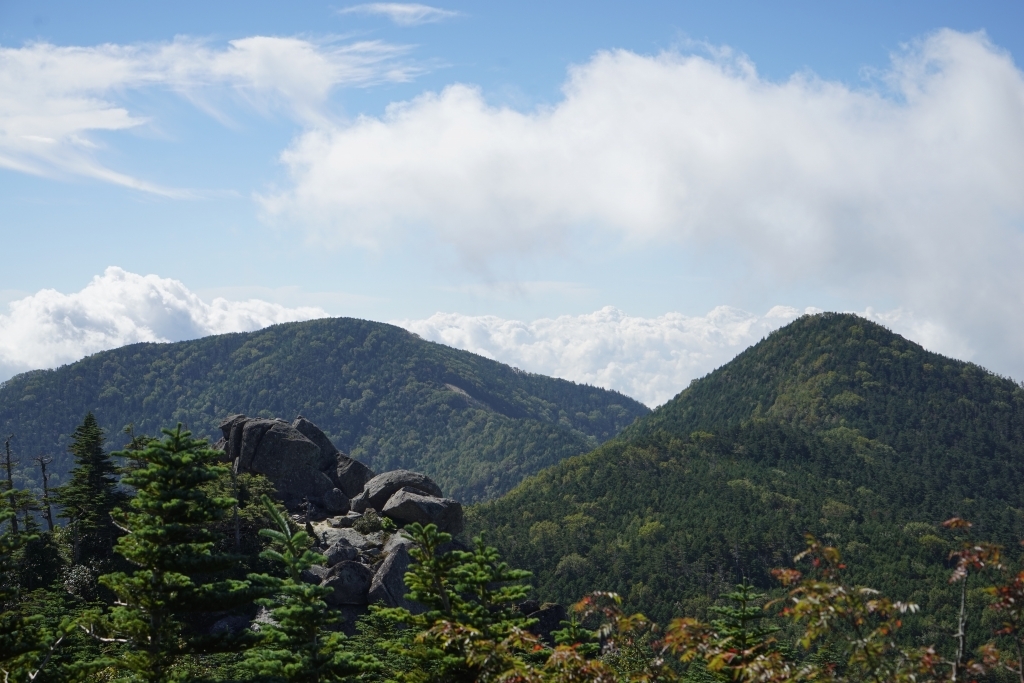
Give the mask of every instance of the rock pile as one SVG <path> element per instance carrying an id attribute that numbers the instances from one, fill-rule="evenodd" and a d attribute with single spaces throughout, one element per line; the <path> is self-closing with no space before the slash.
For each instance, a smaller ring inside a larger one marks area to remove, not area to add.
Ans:
<path id="1" fill-rule="evenodd" d="M 289 509 L 297 508 L 305 502 L 326 513 L 343 513 L 348 511 L 350 498 L 359 494 L 367 481 L 375 476 L 368 467 L 341 453 L 315 424 L 300 415 L 291 423 L 276 419 L 250 418 L 241 414 L 228 417 L 219 425 L 224 437 L 214 446 L 223 450 L 236 472 L 252 472 L 264 475 L 273 482 L 282 500 Z"/>
<path id="2" fill-rule="evenodd" d="M 435 524 L 442 530 L 455 535 L 463 530 L 463 510 L 457 501 L 444 497 L 440 487 L 425 475 L 403 469 L 379 474 L 339 451 L 318 427 L 301 416 L 291 423 L 275 419 L 250 418 L 243 415 L 231 415 L 220 426 L 224 437 L 216 444 L 236 472 L 254 472 L 268 477 L 296 523 L 311 523 L 325 565 L 313 567 L 302 575 L 305 581 L 333 588 L 327 600 L 345 615 L 345 631 L 352 631 L 356 617 L 365 611 L 367 604 L 379 602 L 418 611 L 424 608 L 408 600 L 403 578 L 411 560 L 407 549 L 413 542 L 400 528 L 410 523 Z M 381 516 L 392 520 L 399 529 L 394 533 L 385 532 Z"/>

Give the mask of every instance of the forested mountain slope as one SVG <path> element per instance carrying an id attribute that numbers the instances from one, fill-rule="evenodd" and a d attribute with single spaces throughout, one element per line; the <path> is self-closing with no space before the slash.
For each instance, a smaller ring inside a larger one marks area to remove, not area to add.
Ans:
<path id="1" fill-rule="evenodd" d="M 93 410 L 115 448 L 124 443 L 120 428 L 133 422 L 137 432 L 152 434 L 179 421 L 198 434 L 218 438 L 217 423 L 229 413 L 290 419 L 301 413 L 322 428 L 337 447 L 379 471 L 407 468 L 428 473 L 451 495 L 467 502 L 488 498 L 510 489 L 526 476 L 570 456 L 589 451 L 650 410 L 638 402 L 618 393 L 524 372 L 468 352 L 425 341 L 399 327 L 361 320 L 339 318 L 278 325 L 253 333 L 221 335 L 172 344 L 139 344 L 99 353 L 68 366 L 18 375 L 0 386 L 0 428 L 15 437 L 11 444 L 22 461 L 21 471 L 29 486 L 36 478 L 30 458 L 43 452 L 57 459 L 52 468 L 59 476 L 68 470 L 67 438 L 89 410 Z"/>
<path id="2" fill-rule="evenodd" d="M 1004 542 L 1013 557 L 1024 534 L 1024 388 L 973 365 L 933 354 L 877 325 L 852 315 L 825 314 L 800 318 L 704 378 L 594 452 L 569 459 L 529 479 L 506 496 L 471 510 L 471 530 L 486 529 L 512 564 L 532 568 L 541 598 L 568 602 L 593 589 L 618 591 L 632 607 L 660 620 L 680 614 L 701 615 L 719 594 L 745 576 L 764 588 L 772 586 L 769 569 L 786 564 L 802 547 L 808 531 L 841 548 L 850 560 L 857 580 L 925 605 L 930 617 L 913 627 L 924 637 L 950 626 L 956 600 L 949 600 L 944 562 L 954 543 L 940 522 L 956 515 L 972 520 L 976 537 Z"/>

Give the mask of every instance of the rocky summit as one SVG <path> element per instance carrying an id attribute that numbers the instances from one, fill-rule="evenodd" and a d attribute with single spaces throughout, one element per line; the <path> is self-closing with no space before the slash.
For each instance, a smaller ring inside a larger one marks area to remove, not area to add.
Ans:
<path id="1" fill-rule="evenodd" d="M 404 577 L 410 562 L 408 547 L 413 542 L 401 529 L 410 523 L 436 524 L 440 530 L 456 535 L 463 531 L 463 511 L 460 502 L 444 496 L 440 487 L 424 474 L 403 469 L 377 474 L 358 461 L 340 452 L 317 426 L 300 415 L 291 423 L 277 419 L 253 418 L 238 414 L 225 418 L 220 425 L 223 437 L 215 444 L 236 473 L 251 472 L 265 476 L 272 483 L 294 522 L 308 527 L 315 539 L 315 549 L 324 556 L 324 563 L 303 573 L 303 580 L 333 589 L 326 601 L 344 614 L 343 630 L 353 632 L 355 621 L 371 602 L 419 611 L 423 608 L 407 599 Z M 457 539 L 450 547 L 466 549 Z"/>

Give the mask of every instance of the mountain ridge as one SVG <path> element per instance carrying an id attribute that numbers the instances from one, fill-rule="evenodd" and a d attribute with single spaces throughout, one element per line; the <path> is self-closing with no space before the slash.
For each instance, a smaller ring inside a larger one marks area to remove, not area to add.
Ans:
<path id="1" fill-rule="evenodd" d="M 611 437 L 636 417 L 650 410 L 620 393 L 524 372 L 474 354 L 427 341 L 396 326 L 347 318 L 333 318 L 275 325 L 255 332 L 220 335 L 167 344 L 142 343 L 98 353 L 61 368 L 23 373 L 0 384 L 0 422 L 23 458 L 42 452 L 55 457 L 54 472 L 66 471 L 66 439 L 88 410 L 94 410 L 112 445 L 118 447 L 118 431 L 130 422 L 138 432 L 151 434 L 180 421 L 198 434 L 215 438 L 218 421 L 230 413 L 291 419 L 301 413 L 321 426 L 338 448 L 378 470 L 409 469 L 424 471 L 466 502 L 487 498 L 508 489 L 526 474 L 590 448 Z"/>
<path id="2" fill-rule="evenodd" d="M 503 497 L 469 509 L 469 529 L 487 531 L 511 563 L 534 569 L 539 598 L 567 603 L 592 590 L 613 590 L 623 595 L 629 606 L 661 621 L 681 614 L 703 616 L 721 593 L 746 577 L 765 590 L 774 586 L 769 569 L 791 563 L 808 532 L 840 547 L 854 561 L 854 579 L 923 605 L 940 620 L 948 618 L 944 559 L 954 544 L 940 523 L 953 515 L 973 520 L 977 536 L 1003 543 L 1013 561 L 1024 524 L 1024 387 L 970 364 L 931 353 L 876 324 L 850 314 L 821 314 L 799 318 L 705 377 L 592 452 L 567 459 L 527 479 Z M 940 587 L 929 593 L 920 588 L 930 582 Z M 938 625 L 918 624 L 921 633 Z"/>

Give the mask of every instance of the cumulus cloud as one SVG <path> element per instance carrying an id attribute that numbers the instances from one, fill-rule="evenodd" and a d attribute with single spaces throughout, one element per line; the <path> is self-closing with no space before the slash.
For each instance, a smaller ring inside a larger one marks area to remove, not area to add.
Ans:
<path id="1" fill-rule="evenodd" d="M 382 15 L 401 26 L 410 26 L 439 21 L 460 15 L 458 12 L 438 8 L 418 3 L 368 3 L 345 8 L 339 11 L 340 14 L 356 13 Z"/>
<path id="2" fill-rule="evenodd" d="M 310 307 L 290 308 L 260 300 L 230 301 L 220 298 L 206 303 L 179 281 L 151 275 L 141 276 L 110 266 L 79 292 L 65 295 L 50 288 L 10 303 L 8 315 L 0 314 L 0 381 L 25 370 L 56 367 L 99 351 L 139 342 L 171 342 L 230 332 L 251 331 L 278 323 L 326 317 L 324 310 Z"/>
<path id="3" fill-rule="evenodd" d="M 725 50 L 706 56 L 668 52 L 651 57 L 620 50 L 602 52 L 570 71 L 561 102 L 529 111 L 490 105 L 479 89 L 460 84 L 391 106 L 383 117 L 364 117 L 344 126 L 319 127 L 303 133 L 281 157 L 293 181 L 289 189 L 260 197 L 268 216 L 299 222 L 328 242 L 386 247 L 406 238 L 409 230 L 426 230 L 474 264 L 582 243 L 581 236 L 600 234 L 631 245 L 679 244 L 688 249 L 725 249 L 762 280 L 828 287 L 842 296 L 890 301 L 967 340 L 981 362 L 1024 371 L 1015 340 L 1024 335 L 1024 235 L 1024 73 L 984 35 L 942 30 L 894 54 L 890 67 L 861 89 L 800 73 L 780 83 L 761 78 L 748 59 Z"/>
<path id="4" fill-rule="evenodd" d="M 473 352 L 529 371 L 620 391 L 652 407 L 662 404 L 687 386 L 690 381 L 721 365 L 772 331 L 792 321 L 802 313 L 793 307 L 776 306 L 763 315 L 755 315 L 729 306 L 718 306 L 703 317 L 671 313 L 652 318 L 630 316 L 611 306 L 590 314 L 575 316 L 568 315 L 525 322 L 490 316 L 470 316 L 452 313 L 439 313 L 423 320 L 401 320 L 394 323 L 427 339 Z"/>
<path id="5" fill-rule="evenodd" d="M 147 124 L 147 117 L 131 111 L 119 102 L 127 91 L 158 87 L 174 91 L 216 114 L 218 100 L 223 100 L 226 93 L 260 109 L 280 109 L 305 125 L 326 125 L 329 118 L 323 105 L 335 87 L 408 80 L 416 69 L 400 60 L 408 48 L 377 41 L 341 44 L 286 37 L 252 36 L 217 46 L 185 36 L 170 42 L 127 45 L 107 44 L 90 47 L 63 47 L 41 42 L 18 48 L 0 47 L 0 167 L 41 175 L 69 174 L 82 175 L 151 192 L 179 196 L 183 192 L 157 186 L 107 168 L 96 160 L 96 132 L 125 130 Z"/>

